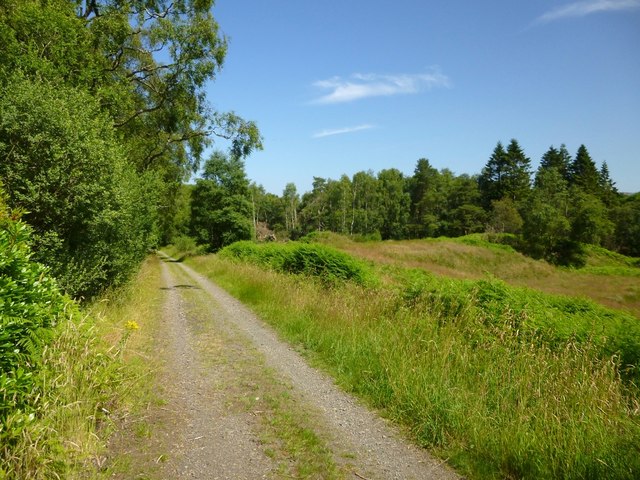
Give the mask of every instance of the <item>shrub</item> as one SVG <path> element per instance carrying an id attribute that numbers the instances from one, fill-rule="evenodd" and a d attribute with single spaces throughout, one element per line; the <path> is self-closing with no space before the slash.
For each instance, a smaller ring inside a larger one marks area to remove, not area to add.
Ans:
<path id="1" fill-rule="evenodd" d="M 363 285 L 375 283 L 375 278 L 369 268 L 362 262 L 345 253 L 325 245 L 300 243 L 276 244 L 257 244 L 247 241 L 235 243 L 218 252 L 222 257 L 237 259 L 273 269 L 277 271 L 293 274 L 300 274 L 318 278 L 327 283 L 333 283 L 337 281 L 351 281 Z"/>
<path id="2" fill-rule="evenodd" d="M 40 366 L 43 348 L 52 337 L 54 327 L 65 311 L 73 311 L 75 307 L 60 291 L 45 267 L 30 260 L 31 253 L 28 244 L 30 229 L 4 207 L 0 197 L 0 444 L 11 444 L 19 435 L 21 430 L 33 417 L 37 396 L 35 392 L 34 376 Z"/>

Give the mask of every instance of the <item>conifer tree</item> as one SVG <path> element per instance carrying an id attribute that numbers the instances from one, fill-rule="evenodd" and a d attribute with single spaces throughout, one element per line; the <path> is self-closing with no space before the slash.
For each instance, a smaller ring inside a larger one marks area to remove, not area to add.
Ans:
<path id="1" fill-rule="evenodd" d="M 503 198 L 504 189 L 503 182 L 503 178 L 505 175 L 507 160 L 507 154 L 501 142 L 499 141 L 493 151 L 487 163 L 483 169 L 478 179 L 478 184 L 481 194 L 481 199 L 483 207 L 487 210 L 489 210 L 493 201 Z"/>
<path id="2" fill-rule="evenodd" d="M 570 185 L 574 185 L 578 187 L 582 190 L 588 193 L 597 195 L 599 193 L 600 179 L 600 175 L 595 163 L 584 145 L 580 145 L 580 146 L 573 161 L 570 166 L 569 172 L 570 178 Z"/>
<path id="3" fill-rule="evenodd" d="M 562 144 L 559 150 L 554 147 L 552 145 L 546 153 L 542 156 L 536 177 L 536 185 L 538 182 L 537 176 L 541 171 L 555 168 L 565 180 L 569 180 L 569 169 L 572 159 L 564 144 Z"/>

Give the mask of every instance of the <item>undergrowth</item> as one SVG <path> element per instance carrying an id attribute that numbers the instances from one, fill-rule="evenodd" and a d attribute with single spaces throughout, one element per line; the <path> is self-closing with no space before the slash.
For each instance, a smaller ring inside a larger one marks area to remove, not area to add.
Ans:
<path id="1" fill-rule="evenodd" d="M 121 396 L 123 380 L 126 376 L 120 360 L 120 354 L 130 333 L 129 328 L 120 328 L 111 345 L 100 340 L 104 333 L 112 330 L 81 310 L 77 304 L 62 294 L 46 268 L 30 259 L 29 239 L 30 231 L 17 217 L 0 208 L 0 479 L 88 478 L 99 470 L 110 423 L 109 416 Z"/>
<path id="2" fill-rule="evenodd" d="M 386 415 L 407 426 L 419 444 L 428 447 L 471 478 L 594 478 L 633 479 L 640 475 L 640 394 L 634 380 L 634 369 L 624 368 L 623 359 L 637 358 L 633 319 L 580 300 L 540 295 L 525 289 L 513 289 L 497 281 L 465 282 L 430 277 L 410 271 L 396 272 L 385 286 L 364 287 L 350 282 L 335 290 L 247 263 L 231 262 L 218 256 L 190 258 L 189 263 L 215 280 L 255 310 L 293 343 L 299 344 L 335 376 L 341 385 L 366 399 Z M 631 353 L 611 354 L 611 349 Z"/>

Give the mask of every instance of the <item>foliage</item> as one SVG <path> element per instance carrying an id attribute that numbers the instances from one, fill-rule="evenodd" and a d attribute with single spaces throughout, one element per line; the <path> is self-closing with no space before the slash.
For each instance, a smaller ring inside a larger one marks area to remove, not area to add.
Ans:
<path id="1" fill-rule="evenodd" d="M 520 233 L 523 225 L 523 220 L 512 200 L 506 197 L 505 199 L 493 201 L 492 206 L 491 218 L 489 228 L 494 233 L 510 233 L 515 234 Z"/>
<path id="2" fill-rule="evenodd" d="M 12 443 L 28 421 L 33 420 L 32 414 L 35 410 L 34 377 L 40 367 L 43 350 L 52 337 L 56 324 L 66 316 L 68 310 L 71 315 L 75 311 L 69 300 L 59 292 L 57 285 L 46 268 L 31 260 L 31 252 L 28 244 L 30 231 L 27 225 L 17 219 L 17 215 L 8 210 L 0 197 L 0 437 L 1 443 Z"/>
<path id="3" fill-rule="evenodd" d="M 211 13 L 212 0 L 168 2 L 161 0 L 96 0 L 81 2 L 70 0 L 9 0 L 0 4 L 0 157 L 0 179 L 4 181 L 11 205 L 28 210 L 24 219 L 34 227 L 35 258 L 50 266 L 63 287 L 75 297 L 91 297 L 109 285 L 122 283 L 142 258 L 146 250 L 184 230 L 184 218 L 173 219 L 184 211 L 177 208 L 181 182 L 198 167 L 203 150 L 218 136 L 228 140 L 234 156 L 246 156 L 262 144 L 255 122 L 246 121 L 233 112 L 219 112 L 208 105 L 204 86 L 221 70 L 228 44 Z"/>
<path id="4" fill-rule="evenodd" d="M 483 170 L 478 180 L 484 207 L 489 209 L 493 201 L 508 198 L 517 203 L 523 201 L 528 196 L 530 185 L 530 160 L 524 153 L 517 140 L 512 139 L 505 150 L 501 142 L 497 144 L 489 160 Z"/>
<path id="5" fill-rule="evenodd" d="M 295 187 L 290 183 L 282 197 L 269 197 L 269 215 L 262 216 L 272 229 L 285 229 L 284 237 L 295 238 L 313 231 L 329 231 L 349 236 L 353 239 L 379 236 L 383 240 L 394 240 L 445 236 L 454 237 L 483 232 L 499 234 L 508 233 L 519 235 L 510 243 L 526 254 L 559 265 L 584 266 L 583 244 L 601 245 L 629 253 L 635 251 L 634 203 L 623 198 L 616 189 L 605 161 L 598 172 L 584 145 L 580 147 L 574 161 L 564 144 L 557 149 L 553 146 L 543 155 L 532 186 L 531 181 L 531 162 L 516 139 L 512 139 L 506 148 L 499 141 L 480 176 L 456 175 L 448 169 L 436 170 L 426 158 L 418 159 L 412 176 L 406 176 L 396 169 L 381 170 L 376 176 L 372 171 L 358 172 L 350 178 L 343 174 L 338 180 L 315 177 L 312 190 L 303 194 L 297 217 L 295 204 L 286 200 Z M 267 208 L 266 203 L 254 206 L 259 211 Z M 258 198 L 267 200 L 264 191 Z"/>
<path id="6" fill-rule="evenodd" d="M 318 278 L 329 285 L 339 281 L 350 281 L 364 285 L 375 283 L 375 279 L 367 266 L 349 255 L 327 246 L 318 244 L 298 243 L 278 244 L 274 243 L 266 244 L 258 244 L 251 242 L 238 242 L 224 248 L 218 254 L 223 258 L 236 259 L 268 267 L 274 270 L 294 274 L 300 274 Z"/>
<path id="7" fill-rule="evenodd" d="M 4 182 L 10 204 L 26 210 L 24 218 L 34 230 L 35 259 L 49 265 L 65 290 L 75 297 L 91 297 L 107 285 L 122 283 L 157 240 L 157 195 L 163 190 L 160 178 L 152 171 L 138 176 L 126 161 L 109 120 L 100 110 L 98 104 L 87 94 L 77 89 L 45 82 L 36 83 L 17 76 L 6 86 L 0 99 L 0 155 L 7 160 L 0 164 L 0 177 Z"/>
<path id="8" fill-rule="evenodd" d="M 216 251 L 225 246 L 240 240 L 247 240 L 252 238 L 251 206 L 249 199 L 249 183 L 246 177 L 243 161 L 236 157 L 228 157 L 220 152 L 215 152 L 206 163 L 202 179 L 198 179 L 191 195 L 191 231 L 197 242 L 206 246 L 211 251 Z"/>
<path id="9" fill-rule="evenodd" d="M 0 201 L 0 478 L 19 478 L 30 479 L 61 478 L 87 459 L 80 456 L 88 452 L 96 454 L 96 431 L 99 419 L 98 405 L 107 403 L 116 390 L 118 381 L 114 375 L 113 359 L 96 349 L 96 335 L 89 320 L 81 314 L 76 304 L 61 293 L 47 268 L 31 260 L 29 227 Z"/>
<path id="10" fill-rule="evenodd" d="M 410 195 L 405 191 L 404 182 L 404 175 L 398 170 L 393 168 L 380 171 L 378 175 L 378 179 L 380 186 L 380 201 L 379 206 L 382 219 L 382 224 L 380 227 L 380 234 L 383 239 L 400 239 L 405 237 L 405 232 L 409 217 Z"/>
<path id="11" fill-rule="evenodd" d="M 613 214 L 615 225 L 615 242 L 617 247 L 620 252 L 631 256 L 640 257 L 640 194 L 635 194 L 624 199 L 618 207 L 614 209 Z"/>

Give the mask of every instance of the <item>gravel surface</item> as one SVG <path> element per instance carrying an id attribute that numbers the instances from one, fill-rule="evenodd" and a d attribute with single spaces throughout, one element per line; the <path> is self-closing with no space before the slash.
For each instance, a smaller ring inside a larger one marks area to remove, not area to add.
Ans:
<path id="1" fill-rule="evenodd" d="M 234 371 L 229 365 L 221 364 L 213 368 L 206 368 L 196 345 L 198 340 L 191 325 L 178 287 L 186 287 L 177 283 L 170 269 L 176 268 L 163 263 L 163 279 L 166 285 L 167 297 L 164 309 L 164 323 L 167 345 L 165 353 L 167 364 L 163 380 L 164 397 L 167 403 L 164 409 L 169 410 L 171 420 L 167 422 L 172 431 L 165 431 L 165 444 L 170 452 L 168 460 L 163 469 L 163 475 L 169 479 L 255 479 L 266 478 L 275 467 L 270 459 L 266 457 L 254 433 L 255 420 L 249 413 L 240 413 L 228 408 L 228 398 L 218 386 L 224 387 L 233 381 Z M 227 360 L 229 352 L 225 352 Z"/>
<path id="2" fill-rule="evenodd" d="M 181 373 L 165 380 L 170 384 L 167 408 L 175 410 L 184 423 L 172 432 L 173 456 L 165 467 L 166 478 L 239 479 L 280 478 L 272 460 L 265 455 L 258 440 L 253 437 L 255 419 L 248 413 L 231 413 L 225 408 L 224 391 L 211 386 L 228 384 L 234 372 L 226 366 L 207 367 L 198 359 L 199 351 L 194 345 L 196 339 L 190 327 L 180 289 L 189 288 L 205 296 L 211 311 L 217 311 L 217 328 L 221 329 L 229 342 L 242 342 L 248 339 L 263 357 L 265 364 L 291 386 L 298 400 L 319 418 L 323 429 L 331 439 L 330 446 L 338 457 L 349 451 L 349 464 L 353 466 L 346 478 L 375 479 L 455 479 L 460 477 L 425 451 L 404 440 L 397 429 L 362 405 L 358 400 L 340 390 L 327 375 L 310 367 L 302 356 L 277 337 L 275 333 L 248 309 L 211 281 L 182 263 L 163 262 L 163 273 L 167 288 L 166 319 L 168 342 L 167 351 L 169 370 Z M 247 348 L 226 345 L 222 347 L 239 355 Z"/>

